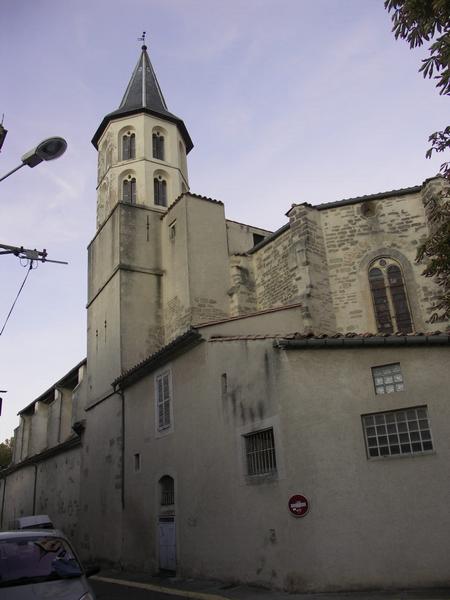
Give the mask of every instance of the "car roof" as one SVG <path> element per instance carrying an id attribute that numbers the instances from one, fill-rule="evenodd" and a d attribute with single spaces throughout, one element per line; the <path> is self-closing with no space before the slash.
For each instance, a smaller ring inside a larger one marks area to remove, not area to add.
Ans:
<path id="1" fill-rule="evenodd" d="M 14 539 L 28 538 L 33 537 L 33 538 L 40 537 L 44 538 L 49 537 L 55 537 L 62 538 L 66 539 L 62 532 L 58 530 L 54 529 L 25 529 L 23 530 L 16 530 L 6 531 L 0 532 L 0 541 L 4 541 Z"/>

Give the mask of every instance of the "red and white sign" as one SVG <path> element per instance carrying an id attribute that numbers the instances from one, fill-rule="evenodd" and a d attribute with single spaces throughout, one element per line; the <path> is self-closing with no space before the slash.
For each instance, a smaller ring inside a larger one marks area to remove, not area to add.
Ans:
<path id="1" fill-rule="evenodd" d="M 298 494 L 293 496 L 289 499 L 288 506 L 289 509 L 292 514 L 297 517 L 302 517 L 306 515 L 309 509 L 309 503 L 306 497 L 302 495 Z"/>

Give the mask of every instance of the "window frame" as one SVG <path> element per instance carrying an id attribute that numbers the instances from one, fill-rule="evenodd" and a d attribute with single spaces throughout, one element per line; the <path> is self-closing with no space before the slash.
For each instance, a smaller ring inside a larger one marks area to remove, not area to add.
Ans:
<path id="1" fill-rule="evenodd" d="M 167 180 L 161 177 L 157 176 L 153 178 L 154 184 L 154 203 L 156 206 L 160 206 L 166 209 L 168 204 L 167 201 Z"/>
<path id="2" fill-rule="evenodd" d="M 385 255 L 375 259 L 368 265 L 367 275 L 374 316 L 377 330 L 381 332 L 390 334 L 399 331 L 405 334 L 410 333 L 414 331 L 414 324 L 413 317 L 407 291 L 403 269 L 397 260 Z M 400 279 L 400 283 L 394 281 L 393 268 L 397 272 L 396 277 Z M 377 270 L 380 275 L 373 275 Z M 407 326 L 399 328 L 402 324 Z M 384 310 L 380 309 L 382 306 Z M 402 312 L 400 308 L 404 309 Z"/>
<path id="3" fill-rule="evenodd" d="M 245 471 L 246 477 L 252 478 L 269 477 L 274 477 L 277 473 L 277 456 L 275 434 L 273 426 L 270 426 L 243 434 L 244 458 Z M 249 448 L 251 439 L 257 443 L 263 443 L 271 442 L 271 447 L 256 448 Z M 270 440 L 267 439 L 266 433 L 270 433 Z M 273 464 L 271 469 L 269 464 Z"/>
<path id="4" fill-rule="evenodd" d="M 163 134 L 158 131 L 154 131 L 152 135 L 152 157 L 158 160 L 165 161 L 165 138 L 164 134 Z"/>
<path id="5" fill-rule="evenodd" d="M 129 204 L 136 204 L 137 196 L 137 184 L 136 177 L 134 176 L 129 178 L 125 177 L 122 181 L 122 197 L 121 195 L 122 202 Z"/>
<path id="6" fill-rule="evenodd" d="M 130 131 L 129 132 L 122 134 L 121 143 L 121 160 L 124 161 L 131 160 L 135 160 L 136 156 L 136 136 L 134 132 Z"/>
<path id="7" fill-rule="evenodd" d="M 395 362 L 371 367 L 371 371 L 375 394 L 378 396 L 384 396 L 393 393 L 397 393 L 405 391 L 405 382 L 400 362 Z M 382 369 L 387 369 L 392 366 L 391 375 L 382 373 Z M 385 381 L 385 376 L 392 376 L 392 382 L 388 381 Z M 392 386 L 395 388 L 388 391 L 386 386 Z M 377 383 L 376 378 L 381 378 L 384 380 Z M 382 385 L 385 390 L 382 392 L 376 390 L 381 389 Z M 401 380 L 395 378 L 401 376 Z M 402 389 L 396 389 L 401 385 Z M 398 370 L 394 368 L 398 366 Z"/>
<path id="8" fill-rule="evenodd" d="M 367 461 L 397 458 L 408 458 L 432 454 L 436 452 L 431 428 L 429 411 L 427 405 L 415 406 L 384 411 L 379 411 L 361 415 L 361 421 L 366 451 Z M 403 451 L 402 446 L 410 446 L 410 451 Z M 408 423 L 417 424 L 417 428 L 410 427 Z M 413 446 L 423 445 L 421 449 L 413 449 Z M 425 416 L 420 416 L 418 411 L 425 411 Z M 381 452 L 380 448 L 388 448 L 388 452 Z M 407 414 L 415 411 L 415 418 Z M 424 448 L 425 443 L 432 446 L 428 448 Z M 427 420 L 427 426 L 420 423 Z M 429 434 L 422 437 L 422 432 Z M 397 440 L 390 439 L 397 435 Z M 404 413 L 403 420 L 400 413 Z"/>
<path id="9" fill-rule="evenodd" d="M 173 477 L 167 474 L 162 476 L 159 480 L 159 489 L 160 493 L 159 502 L 160 507 L 164 507 L 165 508 L 173 506 L 175 503 L 175 481 Z M 171 485 L 165 485 L 169 483 Z"/>
<path id="10" fill-rule="evenodd" d="M 155 410 L 155 427 L 157 437 L 163 436 L 173 431 L 173 395 L 172 372 L 170 368 L 165 368 L 154 375 L 154 396 L 155 400 L 154 404 Z M 168 398 L 164 398 L 164 379 L 167 378 Z M 160 381 L 162 381 L 163 397 L 162 401 L 160 401 Z M 162 425 L 160 419 L 160 408 L 162 405 L 163 417 Z M 167 404 L 167 409 L 163 406 Z"/>

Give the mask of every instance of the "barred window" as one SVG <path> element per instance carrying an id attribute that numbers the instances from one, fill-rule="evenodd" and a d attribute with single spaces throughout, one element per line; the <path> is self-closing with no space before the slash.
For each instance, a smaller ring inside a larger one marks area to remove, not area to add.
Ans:
<path id="1" fill-rule="evenodd" d="M 157 416 L 157 426 L 159 432 L 170 427 L 171 423 L 171 390 L 170 373 L 166 372 L 156 377 Z"/>
<path id="2" fill-rule="evenodd" d="M 160 486 L 160 490 L 161 494 L 160 501 L 161 506 L 169 506 L 174 504 L 175 497 L 174 490 L 174 480 L 171 476 L 165 475 L 159 480 Z"/>
<path id="3" fill-rule="evenodd" d="M 410 455 L 433 450 L 431 431 L 426 406 L 366 415 L 362 416 L 362 420 L 368 457 L 373 458 L 383 456 Z"/>
<path id="4" fill-rule="evenodd" d="M 404 382 L 399 362 L 394 364 L 391 364 L 372 368 L 372 373 L 376 394 L 387 394 L 395 392 L 404 391 Z"/>
<path id="5" fill-rule="evenodd" d="M 276 472 L 276 458 L 273 428 L 263 430 L 245 435 L 245 447 L 247 470 L 247 475 L 259 475 L 270 474 Z"/>

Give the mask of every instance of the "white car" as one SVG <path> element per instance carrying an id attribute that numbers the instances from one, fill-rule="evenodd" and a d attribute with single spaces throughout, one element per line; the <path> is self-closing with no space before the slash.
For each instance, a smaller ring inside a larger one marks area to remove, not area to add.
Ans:
<path id="1" fill-rule="evenodd" d="M 87 570 L 83 568 L 75 552 L 67 539 L 59 530 L 32 530 L 0 532 L 0 600 L 95 600 L 95 595 L 87 580 L 89 576 L 99 571 L 98 567 Z"/>

